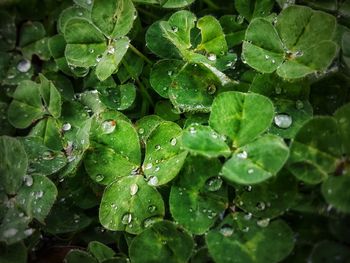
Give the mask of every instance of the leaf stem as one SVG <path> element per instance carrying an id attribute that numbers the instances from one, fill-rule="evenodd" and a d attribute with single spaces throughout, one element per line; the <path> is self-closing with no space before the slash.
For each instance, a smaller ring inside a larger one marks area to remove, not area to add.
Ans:
<path id="1" fill-rule="evenodd" d="M 130 43 L 129 42 L 129 47 L 130 47 L 132 51 L 145 61 L 149 64 L 152 65 L 153 65 L 153 62 L 144 55 L 136 48 Z"/>

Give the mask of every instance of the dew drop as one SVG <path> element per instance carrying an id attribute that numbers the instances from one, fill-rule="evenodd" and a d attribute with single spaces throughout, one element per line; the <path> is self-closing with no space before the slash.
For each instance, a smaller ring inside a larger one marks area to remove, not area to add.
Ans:
<path id="1" fill-rule="evenodd" d="M 267 55 L 265 55 L 265 59 L 268 60 L 270 57 Z"/>
<path id="2" fill-rule="evenodd" d="M 247 226 L 243 228 L 242 231 L 244 232 L 248 232 L 249 231 L 249 227 Z"/>
<path id="3" fill-rule="evenodd" d="M 286 114 L 277 114 L 274 118 L 274 122 L 276 126 L 280 128 L 285 129 L 289 128 L 292 124 L 292 120 L 291 116 L 290 116 Z"/>
<path id="4" fill-rule="evenodd" d="M 154 224 L 154 223 L 157 221 L 152 218 L 147 218 L 149 219 L 145 219 L 143 223 L 145 228 L 147 228 Z"/>
<path id="5" fill-rule="evenodd" d="M 102 130 L 103 130 L 105 134 L 109 134 L 113 132 L 115 130 L 116 126 L 116 121 L 112 120 L 107 120 L 102 123 Z"/>
<path id="6" fill-rule="evenodd" d="M 160 167 L 158 166 L 156 166 L 154 172 L 158 172 L 160 169 Z"/>
<path id="7" fill-rule="evenodd" d="M 33 234 L 35 230 L 33 228 L 29 228 L 29 229 L 24 230 L 23 234 L 28 237 L 29 236 Z"/>
<path id="8" fill-rule="evenodd" d="M 151 214 L 152 213 L 156 211 L 156 206 L 155 205 L 152 205 L 148 206 L 148 210 Z"/>
<path id="9" fill-rule="evenodd" d="M 98 55 L 96 58 L 96 62 L 100 62 L 102 58 L 102 55 Z"/>
<path id="10" fill-rule="evenodd" d="M 62 130 L 65 131 L 69 131 L 71 128 L 71 124 L 69 123 L 64 123 L 62 127 Z"/>
<path id="11" fill-rule="evenodd" d="M 238 158 L 243 159 L 247 159 L 248 155 L 246 151 L 243 151 L 237 154 L 237 156 Z"/>
<path id="12" fill-rule="evenodd" d="M 145 165 L 145 169 L 148 170 L 152 168 L 153 167 L 152 163 L 148 163 Z"/>
<path id="13" fill-rule="evenodd" d="M 152 186 L 157 186 L 158 184 L 158 178 L 155 176 L 151 176 L 149 179 L 148 184 Z"/>
<path id="14" fill-rule="evenodd" d="M 266 206 L 264 202 L 258 202 L 256 206 L 256 209 L 260 211 L 261 211 L 265 210 Z"/>
<path id="15" fill-rule="evenodd" d="M 211 61 L 215 61 L 216 59 L 216 55 L 212 53 L 208 55 L 208 59 Z"/>
<path id="16" fill-rule="evenodd" d="M 297 100 L 295 105 L 296 109 L 300 110 L 304 108 L 304 104 L 301 100 Z"/>
<path id="17" fill-rule="evenodd" d="M 114 54 L 115 52 L 115 48 L 112 46 L 108 46 L 108 48 L 107 53 L 110 54 Z"/>
<path id="18" fill-rule="evenodd" d="M 249 192 L 253 191 L 252 190 L 252 186 L 249 185 L 245 187 L 245 190 Z"/>
<path id="19" fill-rule="evenodd" d="M 8 238 L 10 238 L 14 236 L 18 233 L 18 230 L 14 228 L 10 228 L 4 231 L 3 232 L 3 237 Z"/>
<path id="20" fill-rule="evenodd" d="M 218 191 L 221 187 L 223 182 L 221 178 L 219 177 L 212 177 L 214 178 L 209 178 L 206 182 L 206 188 L 210 191 Z"/>
<path id="21" fill-rule="evenodd" d="M 213 84 L 212 84 L 208 86 L 207 90 L 208 94 L 212 95 L 213 94 L 216 92 L 216 86 Z"/>
<path id="22" fill-rule="evenodd" d="M 90 49 L 89 51 L 91 54 L 95 52 L 95 50 L 94 49 Z"/>
<path id="23" fill-rule="evenodd" d="M 219 229 L 221 230 L 219 230 L 222 235 L 226 237 L 228 237 L 233 236 L 231 235 L 235 232 L 234 231 L 232 227 L 228 225 L 224 225 L 224 226 Z"/>
<path id="24" fill-rule="evenodd" d="M 158 151 L 162 148 L 161 147 L 160 145 L 155 145 L 155 150 Z"/>
<path id="25" fill-rule="evenodd" d="M 97 183 L 98 182 L 101 182 L 104 178 L 105 177 L 101 174 L 98 174 L 95 179 Z"/>
<path id="26" fill-rule="evenodd" d="M 174 26 L 172 26 L 172 30 L 174 33 L 178 32 L 178 27 Z"/>
<path id="27" fill-rule="evenodd" d="M 269 225 L 270 219 L 268 218 L 264 218 L 266 219 L 262 219 L 257 221 L 257 225 L 261 227 L 267 227 Z"/>
<path id="28" fill-rule="evenodd" d="M 42 159 L 45 160 L 53 160 L 55 156 L 54 156 L 53 152 L 49 151 L 45 151 L 42 156 Z"/>
<path id="29" fill-rule="evenodd" d="M 280 87 L 276 87 L 275 90 L 276 95 L 277 94 L 281 94 L 282 93 L 282 89 Z"/>
<path id="30" fill-rule="evenodd" d="M 172 138 L 170 141 L 170 143 L 173 147 L 174 146 L 177 144 L 177 139 L 176 138 Z"/>
<path id="31" fill-rule="evenodd" d="M 20 72 L 25 73 L 29 71 L 31 67 L 31 63 L 30 61 L 26 59 L 22 59 L 22 61 L 21 59 L 17 65 L 17 70 Z"/>
<path id="32" fill-rule="evenodd" d="M 92 0 L 86 0 L 86 2 L 89 6 L 90 5 L 92 4 Z"/>
<path id="33" fill-rule="evenodd" d="M 191 134 L 195 134 L 197 131 L 195 127 L 190 127 L 189 130 Z"/>
<path id="34" fill-rule="evenodd" d="M 244 219 L 246 220 L 250 220 L 252 217 L 252 213 L 248 213 L 244 215 Z"/>
<path id="35" fill-rule="evenodd" d="M 33 185 L 33 178 L 29 175 L 25 175 L 23 178 L 25 185 L 29 187 Z"/>
<path id="36" fill-rule="evenodd" d="M 138 133 L 142 135 L 143 133 L 144 135 L 144 128 L 139 128 Z"/>
<path id="37" fill-rule="evenodd" d="M 254 169 L 248 169 L 248 174 L 253 174 L 254 173 Z"/>
<path id="38" fill-rule="evenodd" d="M 130 223 L 132 220 L 132 215 L 129 213 L 127 213 L 123 215 L 122 220 L 122 224 L 126 225 Z"/>
<path id="39" fill-rule="evenodd" d="M 130 187 L 130 192 L 131 196 L 134 196 L 138 191 L 138 185 L 136 184 L 132 184 Z"/>

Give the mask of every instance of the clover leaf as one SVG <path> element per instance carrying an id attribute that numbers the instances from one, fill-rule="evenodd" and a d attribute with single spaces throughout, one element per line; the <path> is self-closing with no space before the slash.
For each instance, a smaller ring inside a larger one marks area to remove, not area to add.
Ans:
<path id="1" fill-rule="evenodd" d="M 283 78 L 288 79 L 302 78 L 312 73 L 323 71 L 328 67 L 336 55 L 338 48 L 332 39 L 336 24 L 334 17 L 325 13 L 302 6 L 291 6 L 284 9 L 277 17 L 274 25 L 269 21 L 263 18 L 255 18 L 248 26 L 243 44 L 243 56 L 248 65 L 262 73 L 271 73 L 277 70 L 277 74 Z"/>

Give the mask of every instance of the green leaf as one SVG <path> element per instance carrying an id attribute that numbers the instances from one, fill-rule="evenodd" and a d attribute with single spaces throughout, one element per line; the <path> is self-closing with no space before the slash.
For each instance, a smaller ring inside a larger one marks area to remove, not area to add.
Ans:
<path id="1" fill-rule="evenodd" d="M 132 106 L 136 97 L 136 89 L 135 85 L 131 83 L 127 83 L 127 84 L 117 86 L 117 87 L 113 88 L 109 88 L 102 90 L 100 98 L 103 104 L 105 104 L 108 108 L 118 110 L 125 110 Z"/>
<path id="2" fill-rule="evenodd" d="M 182 130 L 177 124 L 170 122 L 161 122 L 152 132 L 148 137 L 146 144 L 146 150 L 144 162 L 142 166 L 145 175 L 151 185 L 156 186 L 165 184 L 175 178 L 181 169 L 187 155 L 187 152 L 181 150 L 181 143 L 180 139 L 182 134 Z"/>
<path id="3" fill-rule="evenodd" d="M 336 261 L 341 262 L 346 262 L 350 260 L 350 253 L 347 246 L 343 245 L 343 244 L 332 241 L 325 240 L 315 244 L 309 257 L 311 262 L 320 263 L 331 263 Z"/>
<path id="4" fill-rule="evenodd" d="M 148 115 L 138 120 L 135 125 L 141 141 L 143 146 L 145 145 L 147 140 L 149 136 L 153 131 L 153 130 L 157 128 L 160 123 L 164 121 L 163 119 L 156 115 Z"/>
<path id="5" fill-rule="evenodd" d="M 158 94 L 164 98 L 169 98 L 168 91 L 171 87 L 174 78 L 178 73 L 184 65 L 184 62 L 177 60 L 171 59 L 173 60 L 161 60 L 156 63 L 152 68 L 152 70 L 150 74 L 150 83 L 152 87 Z"/>
<path id="6" fill-rule="evenodd" d="M 62 11 L 58 19 L 57 24 L 57 29 L 60 34 L 64 33 L 67 22 L 72 18 L 81 18 L 90 19 L 90 15 L 91 17 L 89 10 L 86 9 L 76 5 L 74 5 L 72 6 L 67 8 Z"/>
<path id="7" fill-rule="evenodd" d="M 266 130 L 270 126 L 274 113 L 273 103 L 267 98 L 261 95 L 255 94 L 246 94 L 238 92 L 227 92 L 220 94 L 214 99 L 209 120 L 210 126 L 219 133 L 227 136 L 233 140 L 233 146 L 241 146 L 252 141 Z"/>
<path id="8" fill-rule="evenodd" d="M 335 17 L 319 11 L 314 11 L 308 7 L 300 6 L 291 6 L 284 9 L 276 19 L 276 27 L 273 26 L 270 21 L 260 18 L 252 20 L 246 32 L 245 42 L 243 44 L 243 51 L 242 55 L 245 59 L 248 65 L 260 72 L 267 73 L 271 73 L 277 70 L 277 74 L 286 79 L 292 79 L 301 78 L 313 73 L 320 71 L 324 71 L 330 64 L 336 55 L 338 47 L 332 40 L 336 25 Z"/>
<path id="9" fill-rule="evenodd" d="M 4 51 L 8 51 L 14 49 L 16 44 L 16 31 L 15 17 L 10 15 L 11 14 L 4 10 L 1 10 L 0 15 L 0 50 Z"/>
<path id="10" fill-rule="evenodd" d="M 53 150 L 62 150 L 63 146 L 62 145 L 62 138 L 60 133 L 61 129 L 59 122 L 53 118 L 49 117 L 38 122 L 36 125 L 31 131 L 29 135 L 35 137 L 41 138 L 42 144 Z"/>
<path id="11" fill-rule="evenodd" d="M 235 183 L 248 185 L 260 183 L 277 174 L 279 170 L 283 167 L 288 158 L 289 152 L 288 148 L 280 137 L 272 135 L 265 135 L 256 139 L 256 140 L 237 149 L 231 158 L 224 165 L 222 169 L 223 177 L 229 181 Z"/>
<path id="12" fill-rule="evenodd" d="M 278 175 L 265 182 L 252 186 L 240 187 L 236 188 L 236 197 L 234 202 L 240 208 L 247 213 L 245 217 L 249 219 L 253 216 L 257 218 L 274 218 L 282 214 L 294 205 L 297 192 L 297 182 L 293 175 L 283 169 Z"/>
<path id="13" fill-rule="evenodd" d="M 221 156 L 228 157 L 231 153 L 230 149 L 222 136 L 216 133 L 211 127 L 199 125 L 192 125 L 188 127 L 183 133 L 182 138 L 183 147 L 190 152 L 194 154 L 199 154 L 204 156 L 210 158 Z"/>
<path id="14" fill-rule="evenodd" d="M 224 211 L 227 206 L 227 188 L 222 185 L 222 179 L 218 176 L 221 166 L 220 162 L 216 159 L 209 160 L 202 157 L 191 157 L 188 157 L 178 179 L 171 189 L 169 201 L 171 214 L 177 222 L 194 234 L 203 234 L 214 224 L 220 213 Z"/>
<path id="15" fill-rule="evenodd" d="M 99 213 L 99 218 L 102 225 L 106 228 L 112 230 L 127 231 L 125 232 L 136 234 L 140 233 L 147 225 L 147 220 L 155 218 L 162 218 L 164 215 L 164 204 L 161 196 L 154 187 L 147 184 L 142 175 L 136 175 L 123 177 L 113 182 L 106 188 L 101 201 Z"/>
<path id="16" fill-rule="evenodd" d="M 348 137 L 350 133 L 350 104 L 346 104 L 337 110 L 334 114 L 335 117 L 338 123 L 339 131 L 343 147 L 343 153 L 346 153 L 349 157 L 350 153 L 350 142 L 348 138 Z"/>
<path id="17" fill-rule="evenodd" d="M 175 108 L 182 112 L 209 112 L 212 103 L 216 92 L 221 86 L 219 78 L 209 70 L 206 67 L 195 64 L 188 64 L 182 68 L 179 73 L 174 76 L 168 92 L 169 97 Z"/>
<path id="18" fill-rule="evenodd" d="M 156 105 L 155 106 L 154 113 L 163 119 L 169 121 L 176 121 L 180 119 L 180 113 L 177 113 L 179 112 L 175 110 L 172 104 L 169 100 L 165 100 L 167 101 L 158 101 Z"/>
<path id="19" fill-rule="evenodd" d="M 194 245 L 191 237 L 179 227 L 168 221 L 163 221 L 154 224 L 132 240 L 129 250 L 129 254 L 132 262 L 136 263 L 147 262 L 156 262 L 183 263 L 187 262 L 191 254 Z"/>
<path id="20" fill-rule="evenodd" d="M 3 263 L 15 263 L 13 262 L 20 263 L 26 263 L 27 261 L 27 249 L 23 243 L 24 242 L 20 242 L 9 246 L 1 247 L 0 250 L 0 261 Z"/>
<path id="21" fill-rule="evenodd" d="M 92 223 L 92 219 L 85 215 L 79 208 L 72 206 L 68 207 L 67 205 L 63 204 L 55 204 L 51 210 L 45 221 L 45 225 L 44 230 L 51 234 L 59 234 L 72 232 L 76 232 L 80 231 Z"/>
<path id="22" fill-rule="evenodd" d="M 241 16 L 229 15 L 223 15 L 225 16 L 220 17 L 220 23 L 224 33 L 225 33 L 225 37 L 227 44 L 228 47 L 230 48 L 238 45 L 241 44 L 244 39 L 247 26 L 248 25 L 244 23 L 243 19 L 240 20 Z"/>
<path id="23" fill-rule="evenodd" d="M 59 118 L 61 114 L 61 96 L 59 92 L 51 81 L 50 81 L 43 75 L 41 74 L 39 75 L 41 83 L 39 90 L 44 104 L 45 109 L 48 111 L 49 115 L 50 114 L 55 118 Z"/>
<path id="24" fill-rule="evenodd" d="M 104 36 L 89 20 L 82 18 L 73 18 L 67 21 L 64 31 L 64 35 L 67 45 L 65 51 L 65 56 L 68 63 L 77 67 L 89 67 L 93 66 L 97 64 L 98 57 L 102 55 L 106 51 L 107 47 Z"/>
<path id="25" fill-rule="evenodd" d="M 138 136 L 133 126 L 124 120 L 118 119 L 116 115 L 107 112 L 107 113 L 101 115 L 95 122 L 92 128 L 91 135 L 91 142 L 90 147 L 84 160 L 84 166 L 90 177 L 97 182 L 103 184 L 108 184 L 120 177 L 126 176 L 135 173 L 140 165 L 141 161 L 141 157 L 140 146 Z"/>
<path id="26" fill-rule="evenodd" d="M 116 253 L 110 248 L 104 244 L 100 242 L 96 241 L 91 241 L 88 246 L 88 251 L 100 262 L 114 257 Z"/>
<path id="27" fill-rule="evenodd" d="M 29 217 L 34 218 L 43 223 L 45 218 L 48 214 L 50 212 L 51 208 L 55 201 L 57 196 L 57 189 L 54 183 L 49 179 L 41 175 L 33 175 L 31 185 L 28 184 L 29 181 L 27 179 L 27 184 L 22 186 L 19 191 L 16 197 L 19 206 Z"/>
<path id="28" fill-rule="evenodd" d="M 349 172 L 347 173 L 342 174 L 344 175 L 336 176 L 331 176 L 326 180 L 323 182 L 322 187 L 322 193 L 326 201 L 331 205 L 341 212 L 348 213 L 350 213 L 350 195 L 348 190 L 347 192 L 347 190 L 350 185 L 350 179 Z"/>
<path id="29" fill-rule="evenodd" d="M 40 118 L 44 115 L 44 109 L 41 102 L 40 93 L 40 85 L 32 81 L 26 80 L 28 81 L 22 81 L 15 91 L 13 95 L 14 100 L 11 103 L 8 109 L 8 120 L 14 127 L 19 128 L 25 128 L 31 125 L 32 122 Z"/>
<path id="30" fill-rule="evenodd" d="M 28 225 L 31 220 L 31 217 L 24 216 L 24 213 L 20 209 L 16 207 L 11 207 L 13 208 L 8 209 L 5 215 L 2 219 L 2 222 L 0 226 L 0 240 L 10 245 L 14 244 L 26 238 L 33 233 L 34 229 L 30 228 L 28 230 Z M 15 205 L 15 201 L 13 198 L 8 201 Z"/>
<path id="31" fill-rule="evenodd" d="M 6 136 L 0 136 L 0 172 L 1 178 L 0 183 L 4 189 L 6 193 L 11 194 L 16 194 L 21 185 L 28 165 L 28 159 L 24 148 L 20 142 L 15 138 L 10 137 Z"/>
<path id="32" fill-rule="evenodd" d="M 246 220 L 241 212 L 227 216 L 217 229 L 211 230 L 206 237 L 206 241 L 211 255 L 217 263 L 229 262 L 242 263 L 258 262 L 261 263 L 276 263 L 281 261 L 292 251 L 294 246 L 293 233 L 287 224 L 281 220 L 277 220 L 270 223 L 266 226 L 266 223 L 262 224 L 262 221 L 252 220 Z M 273 243 L 273 253 L 271 253 L 271 246 Z M 230 254 L 226 252 L 230 250 Z"/>
<path id="33" fill-rule="evenodd" d="M 23 24 L 20 30 L 19 47 L 24 47 L 38 40 L 43 39 L 46 35 L 46 31 L 43 24 L 35 21 L 36 22 L 28 22 Z"/>
<path id="34" fill-rule="evenodd" d="M 134 19 L 136 19 L 136 10 L 131 0 L 101 0 L 99 1 L 94 1 L 91 14 L 91 18 L 94 23 L 108 38 L 112 39 L 116 39 L 124 36 L 129 33 L 133 25 Z"/>
<path id="35" fill-rule="evenodd" d="M 253 18 L 260 17 L 268 16 L 273 8 L 274 2 L 273 0 L 239 0 L 235 1 L 235 7 L 238 12 L 249 21 L 253 19 Z"/>
<path id="36" fill-rule="evenodd" d="M 57 172 L 64 167 L 67 163 L 67 159 L 64 154 L 60 151 L 56 151 L 52 150 L 44 145 L 39 137 L 26 137 L 21 140 L 23 144 L 28 157 L 29 163 L 27 174 L 31 174 L 50 175 Z"/>
<path id="37" fill-rule="evenodd" d="M 338 127 L 336 121 L 330 117 L 316 117 L 304 124 L 295 137 L 290 147 L 290 157 L 288 162 L 290 170 L 298 179 L 310 184 L 318 184 L 326 178 L 328 173 L 335 171 L 338 160 L 341 154 L 341 143 L 338 138 L 339 138 Z M 300 174 L 300 170 L 306 171 Z M 313 172 L 305 172 L 310 169 Z M 317 137 L 313 135 L 317 133 Z"/>
<path id="38" fill-rule="evenodd" d="M 201 43 L 195 48 L 198 50 L 204 50 L 208 53 L 212 53 L 218 55 L 223 54 L 221 53 L 226 53 L 228 49 L 224 33 L 218 20 L 212 16 L 205 16 L 201 18 L 197 21 L 197 26 L 201 31 Z"/>
<path id="39" fill-rule="evenodd" d="M 129 47 L 129 43 L 131 41 L 126 37 L 121 37 L 113 42 L 113 44 L 109 46 L 102 56 L 99 60 L 96 69 L 96 75 L 99 80 L 102 81 L 106 80 L 109 77 L 116 71 L 122 59 L 126 53 Z"/>
<path id="40" fill-rule="evenodd" d="M 98 261 L 92 256 L 86 252 L 81 250 L 75 249 L 71 249 L 68 253 L 65 258 L 65 261 L 68 263 L 77 263 L 81 262 L 92 263 L 97 263 Z"/>

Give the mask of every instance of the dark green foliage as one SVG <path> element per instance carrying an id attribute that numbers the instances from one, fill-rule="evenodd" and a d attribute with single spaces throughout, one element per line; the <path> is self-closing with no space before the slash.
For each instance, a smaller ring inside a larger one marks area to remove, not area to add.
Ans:
<path id="1" fill-rule="evenodd" d="M 219 263 L 350 262 L 350 4 L 349 0 L 81 0 L 0 0 L 0 262 L 9 263 L 39 262 L 100 263 L 215 262 Z"/>

